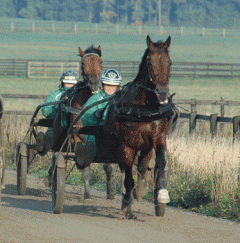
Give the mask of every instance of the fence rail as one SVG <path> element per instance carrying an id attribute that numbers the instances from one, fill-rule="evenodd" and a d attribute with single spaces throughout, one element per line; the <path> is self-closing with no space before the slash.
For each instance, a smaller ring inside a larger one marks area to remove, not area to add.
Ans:
<path id="1" fill-rule="evenodd" d="M 80 34 L 84 33 L 99 34 L 107 34 L 111 35 L 116 34 L 116 35 L 120 34 L 143 35 L 149 34 L 166 35 L 173 35 L 187 36 L 191 35 L 204 36 L 202 37 L 209 36 L 234 37 L 240 37 L 240 29 L 223 29 L 203 28 L 181 27 L 150 26 L 146 25 L 134 25 L 108 24 L 100 24 L 77 22 L 43 21 L 34 21 L 23 19 L 17 19 L 12 21 L 0 20 L 0 32 L 21 32 L 44 33 L 63 33 Z"/>
<path id="2" fill-rule="evenodd" d="M 177 104 L 183 104 L 190 105 L 191 109 L 190 113 L 180 113 L 180 118 L 188 119 L 189 125 L 189 132 L 190 134 L 196 131 L 196 125 L 198 120 L 210 122 L 210 132 L 213 138 L 217 135 L 217 131 L 218 123 L 222 123 L 219 125 L 223 125 L 223 123 L 233 123 L 233 141 L 240 138 L 240 116 L 229 117 L 225 117 L 225 106 L 240 106 L 240 101 L 226 101 L 221 98 L 221 101 L 213 100 L 198 100 L 194 99 L 190 100 L 172 100 Z M 197 105 L 213 105 L 220 106 L 220 117 L 216 114 L 212 114 L 209 116 L 205 115 L 197 114 Z M 33 95 L 11 94 L 2 94 L 1 96 L 2 98 L 23 99 L 39 99 L 44 100 L 48 96 L 44 95 Z M 25 111 L 3 111 L 4 114 L 27 115 L 33 115 L 33 112 Z M 221 131 L 223 130 L 223 127 L 220 127 Z"/>
<path id="3" fill-rule="evenodd" d="M 76 71 L 81 75 L 80 62 L 73 61 L 53 60 L 32 60 L 10 59 L 0 59 L 0 75 L 7 75 L 24 76 L 27 78 L 59 78 L 64 69 L 72 69 Z M 204 78 L 213 77 L 236 78 L 240 78 L 240 64 L 227 63 L 202 63 L 180 62 L 173 62 L 171 73 L 172 77 L 192 77 L 194 78 L 199 77 Z M 103 69 L 113 68 L 119 70 L 123 77 L 135 77 L 138 72 L 140 62 L 134 61 L 103 61 Z"/>

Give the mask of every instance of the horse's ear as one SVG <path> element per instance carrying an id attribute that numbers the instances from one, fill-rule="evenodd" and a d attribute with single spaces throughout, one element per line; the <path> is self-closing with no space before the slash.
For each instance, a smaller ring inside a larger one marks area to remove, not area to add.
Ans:
<path id="1" fill-rule="evenodd" d="M 153 43 L 149 35 L 147 35 L 147 47 L 150 48 L 153 46 Z"/>
<path id="2" fill-rule="evenodd" d="M 79 55 L 82 57 L 85 55 L 84 51 L 79 47 L 78 46 Z"/>
<path id="3" fill-rule="evenodd" d="M 171 37 L 170 35 L 164 44 L 164 48 L 168 49 L 171 43 Z"/>

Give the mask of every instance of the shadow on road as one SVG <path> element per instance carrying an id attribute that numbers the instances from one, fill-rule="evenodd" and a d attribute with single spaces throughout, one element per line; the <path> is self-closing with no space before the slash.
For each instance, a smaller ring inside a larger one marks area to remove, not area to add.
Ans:
<path id="1" fill-rule="evenodd" d="M 63 214 L 79 214 L 90 217 L 95 217 L 118 218 L 125 218 L 120 208 L 121 204 L 119 200 L 108 200 L 104 198 L 97 194 L 94 196 L 92 196 L 92 200 L 87 200 L 81 199 L 80 193 L 69 192 L 65 192 L 65 203 L 63 211 Z M 49 188 L 44 189 L 26 188 L 26 195 L 23 196 L 17 195 L 17 186 L 13 184 L 8 184 L 2 192 L 2 203 L 5 207 L 22 209 L 43 212 L 51 212 L 52 208 L 51 189 Z M 139 214 L 143 214 L 138 212 L 134 212 L 137 220 L 143 222 L 144 220 L 137 219 Z"/>

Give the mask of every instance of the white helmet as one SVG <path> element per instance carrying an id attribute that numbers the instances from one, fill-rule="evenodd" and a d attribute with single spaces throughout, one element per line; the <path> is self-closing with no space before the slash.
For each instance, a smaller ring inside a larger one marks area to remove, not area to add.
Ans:
<path id="1" fill-rule="evenodd" d="M 107 69 L 109 70 L 104 71 L 101 76 L 101 82 L 104 84 L 117 85 L 121 85 L 122 81 L 122 77 L 120 73 L 116 70 L 112 69 Z"/>
<path id="2" fill-rule="evenodd" d="M 76 72 L 72 70 L 65 70 L 62 74 L 60 78 L 61 83 L 61 87 L 63 87 L 63 83 L 69 83 L 76 84 L 78 81 L 78 77 L 77 72 Z"/>

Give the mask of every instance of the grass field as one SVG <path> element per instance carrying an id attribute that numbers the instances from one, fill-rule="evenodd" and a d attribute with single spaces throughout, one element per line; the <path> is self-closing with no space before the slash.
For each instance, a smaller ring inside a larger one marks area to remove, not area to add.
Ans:
<path id="1" fill-rule="evenodd" d="M 84 35 L 72 34 L 64 34 L 22 33 L 0 33 L 1 42 L 0 45 L 0 57 L 3 59 L 7 58 L 14 59 L 65 60 L 81 60 L 77 57 L 78 51 L 78 46 L 85 50 L 91 43 L 96 46 L 101 45 L 102 48 L 103 60 L 112 61 L 122 61 L 126 60 L 131 61 L 140 61 L 146 47 L 146 36 L 126 35 L 104 35 L 88 34 Z M 173 62 L 181 61 L 190 62 L 210 62 L 233 63 L 240 63 L 240 59 L 239 38 L 206 37 L 204 38 L 200 36 L 188 36 L 184 37 L 178 36 L 172 36 L 172 42 L 170 48 L 170 55 Z M 165 41 L 168 36 L 153 35 L 152 37 L 153 41 L 161 40 Z"/>

